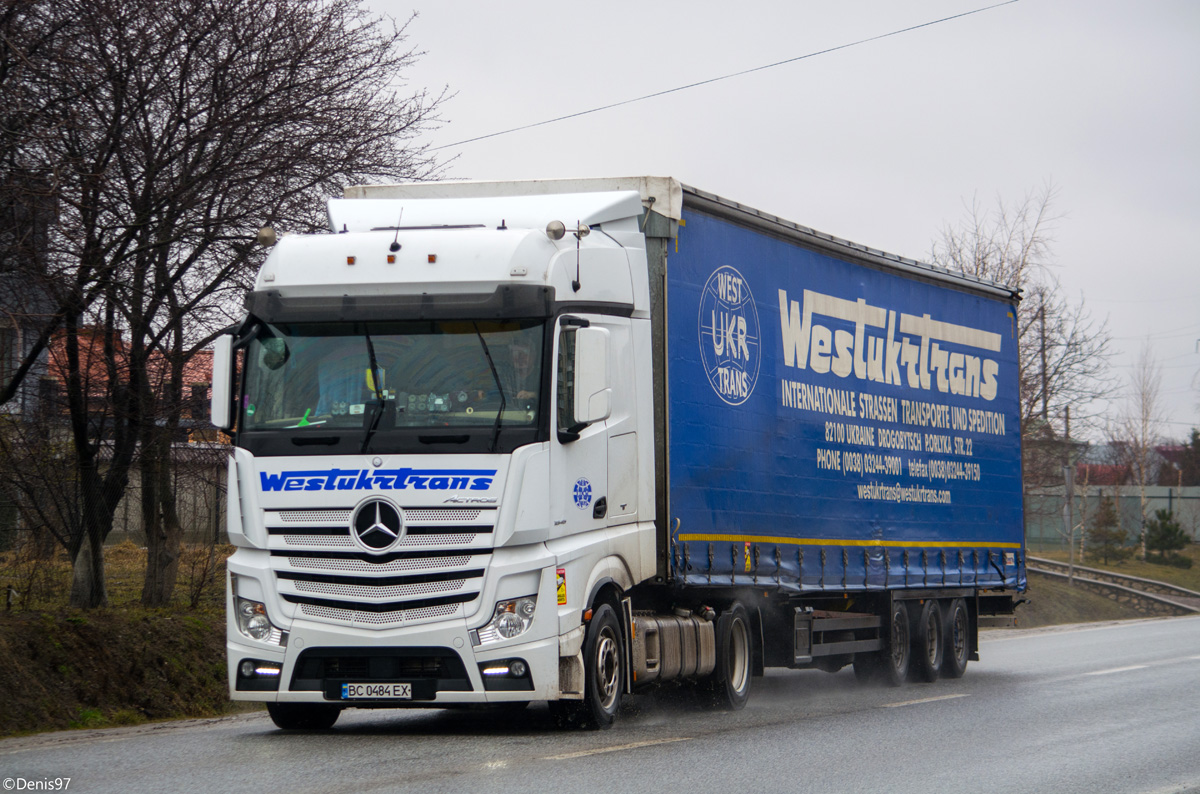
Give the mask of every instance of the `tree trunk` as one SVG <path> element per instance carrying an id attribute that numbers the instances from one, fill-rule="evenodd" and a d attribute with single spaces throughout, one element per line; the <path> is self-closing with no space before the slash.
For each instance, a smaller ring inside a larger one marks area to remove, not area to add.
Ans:
<path id="1" fill-rule="evenodd" d="M 145 577 L 141 600 L 144 606 L 162 606 L 169 603 L 173 595 L 178 572 L 182 531 L 175 504 L 175 495 L 170 483 L 171 466 L 166 458 L 170 453 L 170 443 L 163 433 L 155 433 L 158 438 L 145 450 L 142 466 L 143 489 L 142 496 L 142 507 L 148 554 Z"/>
<path id="2" fill-rule="evenodd" d="M 91 530 L 85 536 L 73 563 L 73 580 L 69 603 L 72 607 L 86 609 L 108 606 L 103 556 L 103 542 L 93 539 Z"/>

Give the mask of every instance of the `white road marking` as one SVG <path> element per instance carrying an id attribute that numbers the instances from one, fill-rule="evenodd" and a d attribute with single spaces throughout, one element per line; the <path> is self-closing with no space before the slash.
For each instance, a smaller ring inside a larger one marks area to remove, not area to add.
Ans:
<path id="1" fill-rule="evenodd" d="M 1090 676 L 1097 676 L 1130 671 L 1144 669 L 1146 669 L 1149 665 L 1144 664 L 1140 665 L 1133 665 L 1086 673 L 1083 675 Z"/>
<path id="2" fill-rule="evenodd" d="M 894 708 L 927 703 L 959 698 L 970 696 L 969 693 L 958 693 L 906 701 L 881 705 L 880 708 Z"/>
<path id="3" fill-rule="evenodd" d="M 545 757 L 541 760 L 566 760 L 595 755 L 607 753 L 678 742 L 687 741 L 692 737 L 673 737 L 664 739 L 650 740 L 569 753 Z"/>

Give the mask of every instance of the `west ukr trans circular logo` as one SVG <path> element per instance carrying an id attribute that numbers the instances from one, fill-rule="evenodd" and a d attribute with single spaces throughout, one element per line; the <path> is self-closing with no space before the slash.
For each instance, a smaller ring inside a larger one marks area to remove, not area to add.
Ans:
<path id="1" fill-rule="evenodd" d="M 701 358 L 708 380 L 719 397 L 729 405 L 740 405 L 750 397 L 755 387 L 760 365 L 760 327 L 754 301 L 745 278 L 734 267 L 722 266 L 713 272 L 704 287 L 701 297 L 698 321 Z"/>
<path id="2" fill-rule="evenodd" d="M 591 504 L 592 498 L 592 488 L 590 482 L 585 478 L 580 478 L 576 482 L 573 488 L 573 498 L 576 505 L 581 510 L 585 509 Z"/>

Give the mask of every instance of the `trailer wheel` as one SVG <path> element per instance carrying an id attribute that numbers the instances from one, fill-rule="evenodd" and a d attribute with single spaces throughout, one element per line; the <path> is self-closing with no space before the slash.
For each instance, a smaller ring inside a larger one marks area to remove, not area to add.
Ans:
<path id="1" fill-rule="evenodd" d="M 879 668 L 883 682 L 889 686 L 898 687 L 904 683 L 908 673 L 910 657 L 910 634 L 908 612 L 905 603 L 901 601 L 894 601 L 891 608 L 888 646 L 879 657 Z"/>
<path id="2" fill-rule="evenodd" d="M 724 611 L 717 620 L 716 631 L 716 669 L 706 683 L 713 707 L 735 711 L 744 708 L 749 697 L 752 675 L 753 644 L 748 611 L 736 601 L 729 609 Z"/>
<path id="3" fill-rule="evenodd" d="M 932 683 L 937 680 L 943 661 L 944 650 L 943 637 L 943 621 L 942 612 L 936 599 L 926 600 L 917 623 L 913 644 L 914 658 L 913 675 L 916 680 Z"/>
<path id="4" fill-rule="evenodd" d="M 624 687 L 623 652 L 621 632 L 615 611 L 609 604 L 602 604 L 595 609 L 587 631 L 584 647 L 585 679 L 584 697 L 582 701 L 550 701 L 551 712 L 561 727 L 576 727 L 590 730 L 607 729 L 611 727 L 619 708 Z"/>
<path id="5" fill-rule="evenodd" d="M 970 644 L 970 624 L 968 611 L 964 599 L 958 598 L 952 601 L 947 613 L 944 634 L 944 655 L 941 671 L 942 676 L 949 679 L 960 679 L 965 672 L 971 651 Z"/>
<path id="6" fill-rule="evenodd" d="M 337 720 L 341 710 L 338 706 L 322 704 L 296 703 L 267 703 L 267 710 L 272 720 L 278 728 L 285 730 L 323 730 L 331 728 Z"/>

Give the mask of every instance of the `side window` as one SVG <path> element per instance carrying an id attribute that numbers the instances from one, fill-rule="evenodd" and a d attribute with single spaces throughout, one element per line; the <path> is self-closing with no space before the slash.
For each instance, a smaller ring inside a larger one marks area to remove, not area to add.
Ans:
<path id="1" fill-rule="evenodd" d="M 575 417 L 575 394 L 576 335 L 577 327 L 562 327 L 560 332 L 557 373 L 557 430 L 560 435 L 578 433 L 578 423 Z"/>

